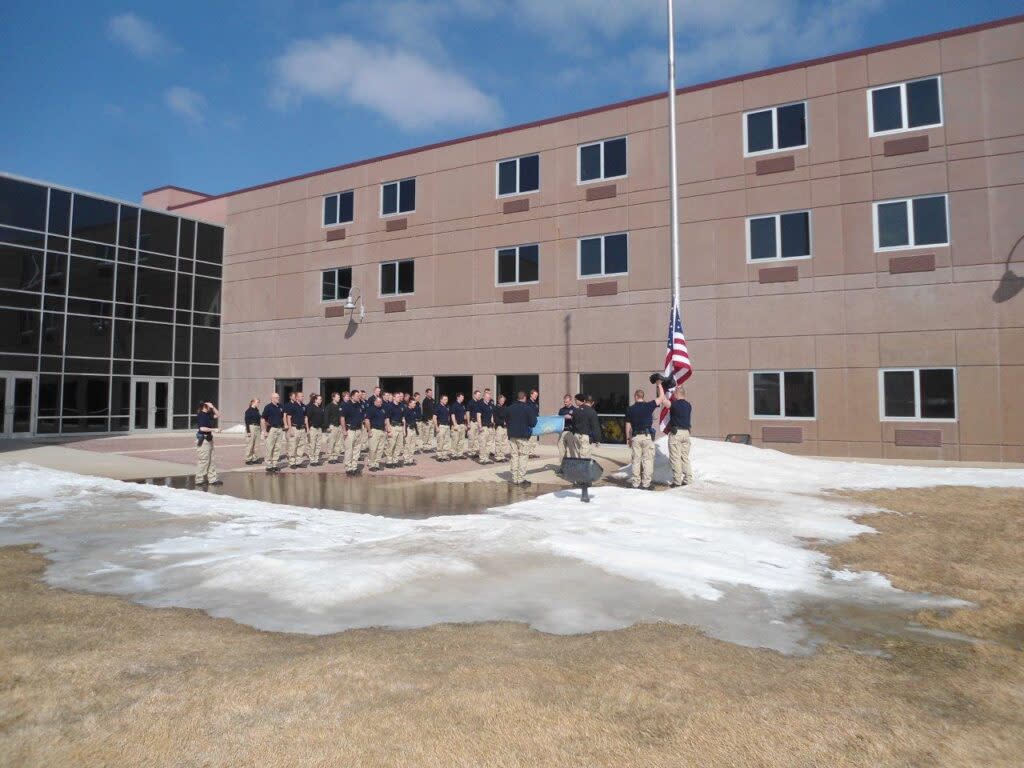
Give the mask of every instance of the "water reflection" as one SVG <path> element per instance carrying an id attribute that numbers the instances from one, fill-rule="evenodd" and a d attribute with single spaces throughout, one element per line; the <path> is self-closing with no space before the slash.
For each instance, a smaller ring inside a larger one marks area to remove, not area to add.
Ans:
<path id="1" fill-rule="evenodd" d="M 421 519 L 439 515 L 476 514 L 491 508 L 516 502 L 554 491 L 557 487 L 534 484 L 526 489 L 501 482 L 426 482 L 416 479 L 393 477 L 348 477 L 333 473 L 311 473 L 271 475 L 265 473 L 239 472 L 222 474 L 223 485 L 205 491 L 245 499 L 295 506 L 338 510 L 390 517 Z M 143 479 L 136 482 L 176 488 L 194 488 L 192 477 L 182 476 Z"/>

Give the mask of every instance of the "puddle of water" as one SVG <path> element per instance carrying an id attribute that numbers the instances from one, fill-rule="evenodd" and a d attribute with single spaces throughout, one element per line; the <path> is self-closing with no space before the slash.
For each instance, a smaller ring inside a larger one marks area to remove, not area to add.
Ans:
<path id="1" fill-rule="evenodd" d="M 221 474 L 222 486 L 202 489 L 209 493 L 291 506 L 325 509 L 407 519 L 423 519 L 443 515 L 480 514 L 488 509 L 530 499 L 561 488 L 537 484 L 524 488 L 501 482 L 423 482 L 415 478 L 368 476 L 349 477 L 338 473 L 303 473 L 271 475 L 261 472 L 236 472 Z M 189 476 L 148 478 L 135 481 L 142 484 L 194 490 L 194 480 Z"/>

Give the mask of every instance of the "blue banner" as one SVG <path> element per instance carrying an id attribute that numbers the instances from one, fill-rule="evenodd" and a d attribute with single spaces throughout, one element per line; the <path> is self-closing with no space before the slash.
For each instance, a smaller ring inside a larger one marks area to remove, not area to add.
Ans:
<path id="1" fill-rule="evenodd" d="M 563 416 L 554 415 L 556 416 L 539 416 L 537 423 L 533 429 L 532 435 L 537 436 L 548 434 L 559 433 L 563 431 L 565 421 Z"/>

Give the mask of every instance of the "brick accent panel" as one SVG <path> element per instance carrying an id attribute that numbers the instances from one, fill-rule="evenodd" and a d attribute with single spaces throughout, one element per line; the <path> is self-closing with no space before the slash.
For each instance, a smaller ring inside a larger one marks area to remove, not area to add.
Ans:
<path id="1" fill-rule="evenodd" d="M 936 267 L 934 254 L 921 254 L 912 256 L 892 257 L 889 261 L 889 270 L 890 274 L 899 274 L 934 271 Z"/>
<path id="2" fill-rule="evenodd" d="M 756 175 L 762 175 L 795 170 L 795 157 L 791 155 L 787 156 L 756 161 L 755 171 Z"/>
<path id="3" fill-rule="evenodd" d="M 942 443 L 942 435 L 941 430 L 935 429 L 896 429 L 894 439 L 895 445 L 899 446 L 922 447 L 941 447 Z"/>
<path id="4" fill-rule="evenodd" d="M 333 229 L 327 230 L 325 240 L 328 242 L 340 240 L 344 240 L 346 237 L 346 231 L 344 227 L 339 229 Z"/>
<path id="5" fill-rule="evenodd" d="M 395 301 L 386 301 L 384 304 L 384 310 L 385 314 L 404 312 L 406 311 L 406 304 L 405 300 L 397 300 Z"/>
<path id="6" fill-rule="evenodd" d="M 529 289 L 522 289 L 520 290 L 507 290 L 503 292 L 503 303 L 517 303 L 528 302 L 530 298 Z"/>
<path id="7" fill-rule="evenodd" d="M 799 271 L 796 265 L 789 266 L 768 268 L 763 268 L 759 270 L 758 277 L 759 283 L 763 284 L 798 281 L 799 275 Z"/>
<path id="8" fill-rule="evenodd" d="M 768 426 L 762 427 L 762 441 L 766 443 L 776 443 L 799 444 L 803 442 L 803 435 L 802 428 L 798 427 Z"/>
<path id="9" fill-rule="evenodd" d="M 587 283 L 587 297 L 608 296 L 612 296 L 617 295 L 617 281 L 592 283 Z"/>
<path id="10" fill-rule="evenodd" d="M 929 137 L 926 135 L 890 140 L 884 142 L 883 147 L 884 154 L 886 157 L 929 151 Z"/>
<path id="11" fill-rule="evenodd" d="M 402 218 L 398 219 L 391 219 L 386 222 L 386 231 L 390 232 L 403 230 L 407 229 L 408 223 L 406 218 Z"/>
<path id="12" fill-rule="evenodd" d="M 342 305 L 327 306 L 324 311 L 324 318 L 335 318 L 344 316 L 344 306 Z"/>
<path id="13" fill-rule="evenodd" d="M 616 198 L 617 193 L 617 189 L 615 184 L 601 186 L 588 188 L 586 192 L 586 201 L 592 201 Z"/>
<path id="14" fill-rule="evenodd" d="M 530 210 L 530 202 L 528 198 L 522 199 L 510 200 L 503 203 L 503 214 L 509 214 L 525 212 Z"/>

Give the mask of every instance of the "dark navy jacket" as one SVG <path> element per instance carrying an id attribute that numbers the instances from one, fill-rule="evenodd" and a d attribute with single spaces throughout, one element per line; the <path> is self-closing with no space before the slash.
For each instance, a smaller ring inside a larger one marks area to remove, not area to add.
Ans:
<path id="1" fill-rule="evenodd" d="M 215 428 L 215 420 L 211 413 L 205 412 L 201 412 L 197 414 L 197 429 L 202 427 Z M 203 432 L 202 435 L 203 439 L 212 443 L 213 439 L 213 432 Z"/>
<path id="2" fill-rule="evenodd" d="M 486 402 L 482 400 L 476 405 L 476 410 L 480 417 L 480 422 L 483 427 L 489 427 L 493 426 L 493 418 L 494 406 L 493 402 Z"/>
<path id="3" fill-rule="evenodd" d="M 464 424 L 465 420 L 466 408 L 462 404 L 455 402 L 450 404 L 450 413 L 457 425 Z"/>
<path id="4" fill-rule="evenodd" d="M 537 422 L 538 417 L 531 404 L 515 401 L 507 407 L 507 414 L 508 434 L 509 438 L 526 439 L 532 435 L 532 431 Z"/>
<path id="5" fill-rule="evenodd" d="M 260 425 L 260 413 L 258 409 L 254 407 L 250 407 L 245 411 L 244 418 L 244 423 L 247 427 L 251 425 Z"/>
<path id="6" fill-rule="evenodd" d="M 653 429 L 653 416 L 658 404 L 654 401 L 650 401 L 642 402 L 635 402 L 628 407 L 626 417 L 631 425 L 633 435 L 642 434 L 649 434 Z"/>
<path id="7" fill-rule="evenodd" d="M 670 426 L 679 429 L 691 430 L 691 426 L 692 406 L 687 400 L 683 399 L 672 400 L 670 411 Z"/>
<path id="8" fill-rule="evenodd" d="M 388 415 L 388 419 L 393 426 L 401 426 L 404 421 L 404 412 L 405 408 L 403 404 L 391 402 L 392 403 L 384 403 L 383 407 Z"/>
<path id="9" fill-rule="evenodd" d="M 450 426 L 450 412 L 447 406 L 437 403 L 435 406 L 434 414 L 437 418 L 438 427 Z"/>
<path id="10" fill-rule="evenodd" d="M 284 420 L 283 421 L 284 413 L 283 408 L 279 405 L 270 402 L 263 408 L 262 418 L 267 422 L 268 428 L 283 428 Z"/>
<path id="11" fill-rule="evenodd" d="M 363 415 L 363 410 L 360 404 L 351 401 L 345 402 L 344 400 L 341 404 L 341 411 L 346 425 L 348 429 L 359 429 L 362 427 Z"/>
<path id="12" fill-rule="evenodd" d="M 373 404 L 368 405 L 364 413 L 364 418 L 369 420 L 372 429 L 384 430 L 386 428 L 387 416 L 384 406 L 389 405 L 385 403 L 380 408 Z"/>

